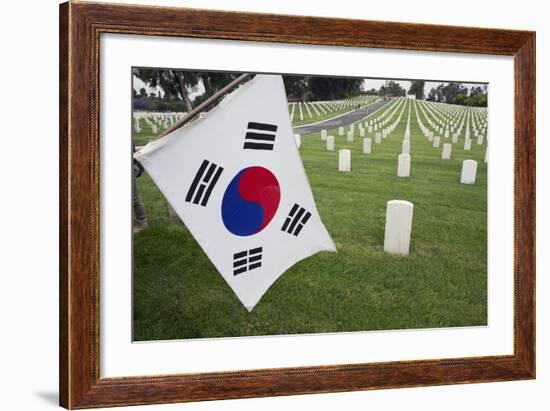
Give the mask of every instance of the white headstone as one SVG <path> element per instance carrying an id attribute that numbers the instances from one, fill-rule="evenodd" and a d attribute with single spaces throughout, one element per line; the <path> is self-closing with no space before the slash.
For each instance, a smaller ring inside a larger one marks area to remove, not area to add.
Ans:
<path id="1" fill-rule="evenodd" d="M 460 182 L 463 184 L 474 184 L 476 179 L 477 167 L 477 162 L 474 160 L 464 160 L 462 164 L 462 169 Z"/>
<path id="2" fill-rule="evenodd" d="M 479 134 L 477 137 L 477 143 L 478 145 L 482 145 L 484 140 L 484 136 L 483 134 Z"/>
<path id="3" fill-rule="evenodd" d="M 338 135 L 343 136 L 344 134 L 344 127 L 340 126 L 338 129 Z"/>
<path id="4" fill-rule="evenodd" d="M 372 133 L 373 131 L 373 127 L 374 126 L 370 125 L 368 127 L 368 133 Z"/>
<path id="5" fill-rule="evenodd" d="M 487 163 L 488 157 L 488 150 L 486 147 L 484 158 L 484 162 Z"/>
<path id="6" fill-rule="evenodd" d="M 464 146 L 464 150 L 468 151 L 471 150 L 471 141 L 473 141 L 469 138 L 466 138 L 465 141 Z"/>
<path id="7" fill-rule="evenodd" d="M 349 132 L 348 130 L 347 137 L 347 141 L 349 142 L 353 142 L 354 138 L 354 131 L 350 130 Z"/>
<path id="8" fill-rule="evenodd" d="M 151 127 L 153 133 L 156 134 L 158 133 L 158 129 L 156 125 L 154 124 L 152 124 Z"/>
<path id="9" fill-rule="evenodd" d="M 301 146 L 301 138 L 300 134 L 294 134 L 294 137 L 297 148 L 300 148 Z"/>
<path id="10" fill-rule="evenodd" d="M 458 143 L 458 134 L 456 133 L 454 133 L 452 137 L 452 143 L 456 143 L 454 144 Z"/>
<path id="11" fill-rule="evenodd" d="M 372 142 L 371 138 L 364 138 L 363 141 L 363 153 L 366 154 L 371 154 Z"/>
<path id="12" fill-rule="evenodd" d="M 447 143 L 445 144 L 443 144 L 442 157 L 443 160 L 446 160 L 451 159 L 452 145 L 453 144 Z"/>
<path id="13" fill-rule="evenodd" d="M 397 176 L 400 177 L 409 177 L 410 175 L 411 161 L 411 156 L 408 154 L 400 154 L 398 157 L 398 167 Z"/>
<path id="14" fill-rule="evenodd" d="M 327 151 L 334 151 L 334 136 L 330 135 L 328 135 L 326 141 L 326 145 Z"/>
<path id="15" fill-rule="evenodd" d="M 387 202 L 386 220 L 384 242 L 384 250 L 386 253 L 404 256 L 409 254 L 412 225 L 413 211 L 414 206 L 411 202 L 400 200 L 392 200 Z"/>
<path id="16" fill-rule="evenodd" d="M 410 154 L 410 140 L 403 140 L 402 145 L 402 154 Z"/>
<path id="17" fill-rule="evenodd" d="M 440 138 L 439 136 L 435 136 L 433 140 L 433 146 L 434 148 L 438 148 L 440 145 Z"/>
<path id="18" fill-rule="evenodd" d="M 339 151 L 339 159 L 338 170 L 341 172 L 350 172 L 351 170 L 351 151 L 348 149 L 342 149 L 340 150 Z"/>
<path id="19" fill-rule="evenodd" d="M 360 137 L 364 137 L 365 135 L 365 130 L 364 128 L 360 128 Z"/>
<path id="20" fill-rule="evenodd" d="M 327 136 L 327 131 L 328 130 L 325 129 L 321 130 L 321 138 L 324 142 L 326 140 Z"/>
<path id="21" fill-rule="evenodd" d="M 377 132 L 375 135 L 375 144 L 381 144 L 382 137 L 380 132 Z"/>

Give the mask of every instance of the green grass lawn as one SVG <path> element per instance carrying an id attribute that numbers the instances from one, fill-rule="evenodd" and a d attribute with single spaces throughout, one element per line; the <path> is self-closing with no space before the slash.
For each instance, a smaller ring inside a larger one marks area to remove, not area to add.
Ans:
<path id="1" fill-rule="evenodd" d="M 250 314 L 244 308 L 181 222 L 168 216 L 165 200 L 147 174 L 138 179 L 138 186 L 148 211 L 150 228 L 134 236 L 134 340 L 146 340 L 399 329 L 486 325 L 487 321 L 487 182 L 486 165 L 483 161 L 485 146 L 478 146 L 474 138 L 470 153 L 463 150 L 464 130 L 458 144 L 453 146 L 452 160 L 441 161 L 441 148 L 435 149 L 420 132 L 413 109 L 411 115 L 411 178 L 396 178 L 397 162 L 407 118 L 406 110 L 399 127 L 379 145 L 373 143 L 373 154 L 361 154 L 362 142 L 357 129 L 354 143 L 349 143 L 335 133 L 337 151 L 327 152 L 319 134 L 302 135 L 301 155 L 321 217 L 337 246 L 338 253 L 322 252 L 295 265 L 277 280 Z M 414 212 L 410 255 L 406 257 L 391 256 L 383 252 L 386 202 L 393 199 L 409 200 L 414 204 Z M 478 160 L 476 185 L 459 184 L 462 159 Z M 342 147 L 352 150 L 352 173 L 337 172 L 338 152 Z"/>

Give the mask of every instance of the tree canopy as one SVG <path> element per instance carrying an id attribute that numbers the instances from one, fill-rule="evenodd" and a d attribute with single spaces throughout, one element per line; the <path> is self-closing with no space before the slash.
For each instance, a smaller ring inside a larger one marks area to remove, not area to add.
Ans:
<path id="1" fill-rule="evenodd" d="M 487 86 L 472 86 L 469 91 L 463 83 L 451 82 L 446 85 L 442 84 L 431 89 L 427 97 L 427 100 L 437 102 L 470 106 L 485 107 L 487 106 Z"/>
<path id="2" fill-rule="evenodd" d="M 202 72 L 168 69 L 133 68 L 133 74 L 147 85 L 153 88 L 159 87 L 164 94 L 161 99 L 168 101 L 179 100 L 183 102 L 186 111 L 191 111 L 193 107 L 197 105 L 202 101 L 209 97 L 238 76 L 238 73 L 214 72 Z M 205 92 L 192 101 L 189 96 L 190 92 L 197 89 L 201 84 L 204 88 Z M 143 95 L 140 89 L 140 97 L 144 97 Z M 157 96 L 149 96 L 154 98 Z"/>
<path id="3" fill-rule="evenodd" d="M 356 96 L 362 92 L 361 88 L 363 80 L 359 78 L 329 77 L 315 76 L 303 76 L 285 75 L 283 77 L 288 100 L 300 100 L 304 101 L 321 100 L 336 100 Z"/>
<path id="4" fill-rule="evenodd" d="M 384 85 L 381 86 L 379 92 L 380 95 L 394 97 L 405 96 L 406 94 L 406 90 L 398 83 L 392 80 L 387 80 Z"/>
<path id="5" fill-rule="evenodd" d="M 421 80 L 416 80 L 411 82 L 411 85 L 407 93 L 409 95 L 415 95 L 416 99 L 421 100 L 425 99 L 424 89 L 425 85 L 425 81 Z"/>

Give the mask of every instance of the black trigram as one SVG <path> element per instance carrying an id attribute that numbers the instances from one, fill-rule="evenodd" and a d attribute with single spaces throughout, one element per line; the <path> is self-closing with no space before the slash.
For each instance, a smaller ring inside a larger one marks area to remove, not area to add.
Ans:
<path id="1" fill-rule="evenodd" d="M 245 149 L 264 150 L 273 150 L 275 137 L 276 137 L 277 125 L 253 122 L 249 122 L 248 125 L 243 148 Z"/>
<path id="2" fill-rule="evenodd" d="M 295 203 L 291 209 L 281 229 L 283 231 L 293 235 L 297 237 L 311 216 L 311 213 L 302 207 Z"/>
<path id="3" fill-rule="evenodd" d="M 233 273 L 235 276 L 242 273 L 261 267 L 262 254 L 263 248 L 259 247 L 250 250 L 237 253 L 233 254 Z"/>
<path id="4" fill-rule="evenodd" d="M 213 189 L 217 182 L 224 168 L 206 160 L 204 160 L 199 168 L 187 193 L 185 200 L 187 202 L 191 202 L 195 204 L 199 204 L 202 206 L 206 206 Z"/>

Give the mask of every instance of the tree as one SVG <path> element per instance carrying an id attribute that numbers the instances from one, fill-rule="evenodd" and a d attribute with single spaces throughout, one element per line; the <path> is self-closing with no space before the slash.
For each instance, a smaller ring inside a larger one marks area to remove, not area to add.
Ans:
<path id="1" fill-rule="evenodd" d="M 316 76 L 309 77 L 308 86 L 312 94 L 312 98 L 316 100 L 328 100 L 341 99 L 355 96 L 361 93 L 361 88 L 363 80 L 359 78 L 322 77 Z"/>
<path id="2" fill-rule="evenodd" d="M 469 91 L 464 84 L 456 82 L 451 82 L 446 85 L 442 83 L 435 88 L 432 88 L 429 93 L 427 99 L 429 101 L 441 102 L 450 104 L 465 105 L 469 106 L 486 107 L 487 105 L 487 87 L 472 86 Z"/>
<path id="3" fill-rule="evenodd" d="M 200 96 L 204 99 L 209 97 L 217 92 L 225 86 L 235 79 L 240 75 L 239 73 L 217 72 L 198 72 L 197 75 L 198 78 L 203 85 L 206 92 Z"/>
<path id="4" fill-rule="evenodd" d="M 407 93 L 407 94 L 411 95 L 415 95 L 416 99 L 420 100 L 424 100 L 425 96 L 424 92 L 425 82 L 425 81 L 420 80 L 416 80 L 411 82 L 411 85 Z"/>
<path id="5" fill-rule="evenodd" d="M 437 92 L 436 88 L 433 88 L 433 86 L 430 90 L 426 99 L 428 100 L 426 101 L 437 101 Z"/>
<path id="6" fill-rule="evenodd" d="M 177 99 L 180 98 L 184 101 L 187 112 L 192 110 L 192 105 L 188 94 L 188 89 L 196 86 L 198 82 L 198 76 L 196 72 L 168 69 L 153 69 L 133 68 L 133 74 L 144 82 L 144 83 L 153 88 L 160 87 L 163 91 L 167 99 L 173 98 Z"/>
<path id="7" fill-rule="evenodd" d="M 294 76 L 287 75 L 283 76 L 284 83 L 287 96 L 288 100 L 302 100 L 304 94 L 308 87 L 308 82 L 306 76 Z"/>
<path id="8" fill-rule="evenodd" d="M 319 100 L 335 100 L 355 96 L 361 93 L 361 87 L 363 80 L 359 78 L 324 77 L 318 76 L 296 76 L 288 75 L 283 77 L 288 100 L 300 100 L 304 101 Z"/>
<path id="9" fill-rule="evenodd" d="M 388 80 L 380 88 L 379 95 L 390 96 L 394 97 L 401 96 L 405 96 L 406 92 L 404 88 L 399 85 L 400 84 L 392 80 Z"/>
<path id="10" fill-rule="evenodd" d="M 139 93 L 140 97 L 147 97 L 147 93 L 145 88 L 140 88 L 140 92 Z"/>

